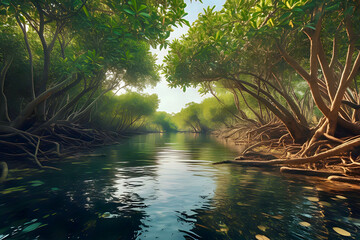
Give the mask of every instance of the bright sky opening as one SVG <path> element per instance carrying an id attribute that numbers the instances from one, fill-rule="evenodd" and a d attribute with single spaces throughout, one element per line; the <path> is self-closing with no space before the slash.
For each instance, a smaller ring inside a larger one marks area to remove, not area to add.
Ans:
<path id="1" fill-rule="evenodd" d="M 151 94 L 156 93 L 160 100 L 158 111 L 164 111 L 170 113 L 175 113 L 180 111 L 184 107 L 186 103 L 193 102 L 201 102 L 205 98 L 210 96 L 208 95 L 201 96 L 197 89 L 193 88 L 187 88 L 186 93 L 180 88 L 172 88 L 168 87 L 168 84 L 164 78 L 164 76 L 161 76 L 161 80 L 155 88 L 148 87 L 142 92 Z M 203 3 L 187 0 L 186 0 L 187 6 L 185 10 L 189 14 L 184 18 L 192 24 L 197 18 L 199 13 L 201 13 L 209 6 L 215 6 L 215 10 L 221 10 L 225 0 L 203 0 Z M 169 38 L 170 42 L 171 41 L 182 36 L 180 35 L 186 34 L 189 28 L 187 26 L 183 26 L 174 29 Z M 165 57 L 168 51 L 168 49 L 159 50 L 158 48 L 150 50 L 151 52 L 157 55 L 157 64 L 162 64 Z"/>

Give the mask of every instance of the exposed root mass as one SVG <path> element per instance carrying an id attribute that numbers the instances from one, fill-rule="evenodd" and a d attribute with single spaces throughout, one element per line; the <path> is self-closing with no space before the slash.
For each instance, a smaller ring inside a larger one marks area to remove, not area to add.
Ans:
<path id="1" fill-rule="evenodd" d="M 294 143 L 287 131 L 285 126 L 281 122 L 273 120 L 269 123 L 262 126 L 250 125 L 228 129 L 222 131 L 214 132 L 218 137 L 227 139 L 236 143 L 236 144 L 245 146 L 240 155 L 233 160 L 221 162 L 224 163 L 233 163 L 246 166 L 269 167 L 282 167 L 280 172 L 325 177 L 334 176 L 333 181 L 348 181 L 341 178 L 335 178 L 335 176 L 344 177 L 351 176 L 350 181 L 358 183 L 355 177 L 360 175 L 360 135 L 341 137 L 335 137 L 330 135 L 325 132 L 319 134 L 318 128 L 313 130 L 313 137 L 303 144 L 298 144 Z"/>
<path id="2" fill-rule="evenodd" d="M 19 159 L 32 161 L 37 167 L 57 170 L 61 170 L 54 167 L 44 165 L 44 162 L 68 156 L 76 152 L 83 151 L 95 146 L 100 146 L 111 143 L 115 143 L 125 136 L 118 133 L 109 131 L 101 131 L 96 129 L 88 128 L 79 125 L 67 123 L 54 124 L 44 129 L 29 129 L 25 131 L 8 126 L 0 126 L 0 159 L 6 162 L 1 162 L 2 169 L 7 169 L 7 163 L 11 164 L 14 161 L 19 161 Z M 2 182 L 6 177 L 4 172 L 1 176 Z"/>

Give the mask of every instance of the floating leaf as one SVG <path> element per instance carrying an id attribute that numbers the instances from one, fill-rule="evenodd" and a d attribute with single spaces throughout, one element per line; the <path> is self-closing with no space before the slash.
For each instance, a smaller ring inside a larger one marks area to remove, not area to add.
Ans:
<path id="1" fill-rule="evenodd" d="M 245 203 L 239 202 L 237 202 L 237 205 L 240 206 L 250 206 L 250 205 Z"/>
<path id="2" fill-rule="evenodd" d="M 30 225 L 23 229 L 23 232 L 29 232 L 34 230 L 38 228 L 41 224 L 42 223 L 34 223 Z"/>
<path id="3" fill-rule="evenodd" d="M 279 220 L 283 218 L 283 216 L 281 215 L 277 215 L 275 216 L 271 216 L 272 218 L 277 219 Z"/>
<path id="4" fill-rule="evenodd" d="M 104 170 L 111 170 L 111 168 L 101 168 Z"/>
<path id="5" fill-rule="evenodd" d="M 319 204 L 320 204 L 327 207 L 331 207 L 331 204 L 327 202 L 323 201 L 320 201 Z"/>
<path id="6" fill-rule="evenodd" d="M 5 189 L 2 191 L 0 193 L 4 194 L 8 194 L 13 192 L 24 191 L 26 190 L 26 187 L 24 186 L 17 186 L 19 187 L 14 187 Z"/>
<path id="7" fill-rule="evenodd" d="M 308 186 L 303 187 L 304 189 L 313 190 L 315 188 Z"/>
<path id="8" fill-rule="evenodd" d="M 59 188 L 55 187 L 51 188 L 52 191 L 56 191 L 61 190 Z"/>
<path id="9" fill-rule="evenodd" d="M 347 199 L 347 198 L 341 195 L 336 195 L 336 199 L 337 198 L 344 200 Z"/>
<path id="10" fill-rule="evenodd" d="M 227 233 L 229 230 L 228 226 L 225 224 L 219 224 L 220 229 L 216 231 L 219 232 Z"/>
<path id="11" fill-rule="evenodd" d="M 211 229 L 203 225 L 196 223 L 195 225 L 206 229 L 211 230 Z"/>
<path id="12" fill-rule="evenodd" d="M 260 225 L 258 226 L 257 226 L 259 230 L 263 231 L 264 233 L 266 231 L 267 227 Z"/>
<path id="13" fill-rule="evenodd" d="M 351 237 L 350 236 L 352 235 L 347 231 L 338 227 L 333 227 L 333 230 L 339 234 L 343 236 Z"/>
<path id="14" fill-rule="evenodd" d="M 112 215 L 108 212 L 106 212 L 102 214 L 101 217 L 102 218 L 108 218 Z"/>
<path id="15" fill-rule="evenodd" d="M 310 223 L 303 221 L 304 222 L 299 222 L 300 225 L 305 227 L 309 227 L 312 225 Z"/>
<path id="16" fill-rule="evenodd" d="M 31 182 L 31 186 L 36 187 L 44 184 L 45 183 L 39 180 L 35 180 L 33 181 L 29 181 L 30 184 Z"/>
<path id="17" fill-rule="evenodd" d="M 261 235 L 259 234 L 254 237 L 258 240 L 271 240 L 269 238 L 264 235 Z"/>
<path id="18" fill-rule="evenodd" d="M 223 224 L 219 224 L 220 227 L 222 227 L 226 228 L 227 226 L 228 225 L 221 223 Z"/>
<path id="19" fill-rule="evenodd" d="M 307 198 L 309 201 L 318 202 L 319 200 L 319 198 L 317 197 L 309 197 Z"/>

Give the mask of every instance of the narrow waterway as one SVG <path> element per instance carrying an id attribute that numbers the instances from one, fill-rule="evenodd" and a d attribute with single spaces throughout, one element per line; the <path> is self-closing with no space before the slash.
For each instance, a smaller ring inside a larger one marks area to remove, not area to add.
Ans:
<path id="1" fill-rule="evenodd" d="M 31 169 L 11 172 L 9 181 L 0 186 L 0 239 L 196 239 L 360 239 L 360 196 L 358 191 L 341 191 L 330 190 L 313 183 L 296 178 L 290 178 L 274 171 L 230 165 L 215 165 L 211 163 L 233 158 L 236 153 L 207 136 L 179 133 L 177 134 L 151 134 L 132 137 L 121 144 L 95 149 L 93 156 L 70 158 L 60 162 L 48 164 L 61 168 L 63 171 L 41 171 Z"/>

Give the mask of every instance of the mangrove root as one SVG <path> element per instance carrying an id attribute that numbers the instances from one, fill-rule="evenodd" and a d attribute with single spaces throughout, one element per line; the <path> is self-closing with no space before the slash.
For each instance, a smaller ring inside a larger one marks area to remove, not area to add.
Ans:
<path id="1" fill-rule="evenodd" d="M 348 183 L 355 184 L 360 184 L 360 178 L 351 177 L 335 176 L 330 176 L 329 175 L 328 180 L 333 181 Z"/>
<path id="2" fill-rule="evenodd" d="M 309 176 L 325 177 L 334 176 L 345 176 L 344 174 L 339 172 L 321 171 L 308 169 L 296 168 L 285 167 L 281 167 L 279 172 L 293 174 L 297 174 Z"/>

